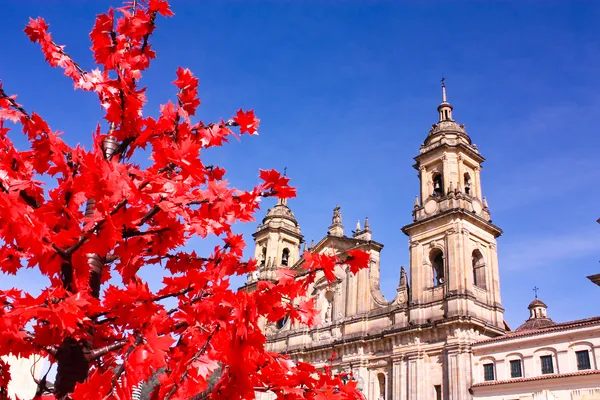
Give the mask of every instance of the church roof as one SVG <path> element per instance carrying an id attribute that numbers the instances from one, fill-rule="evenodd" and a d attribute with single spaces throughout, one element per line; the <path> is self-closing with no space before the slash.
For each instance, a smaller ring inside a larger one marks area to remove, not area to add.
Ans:
<path id="1" fill-rule="evenodd" d="M 600 324 L 600 316 L 593 317 L 584 319 L 569 321 L 561 323 L 555 323 L 554 325 L 543 328 L 535 329 L 529 329 L 517 330 L 492 338 L 483 340 L 475 343 L 474 346 L 482 345 L 494 342 L 498 342 L 508 340 L 515 338 L 540 335 L 542 334 L 578 328 Z"/>

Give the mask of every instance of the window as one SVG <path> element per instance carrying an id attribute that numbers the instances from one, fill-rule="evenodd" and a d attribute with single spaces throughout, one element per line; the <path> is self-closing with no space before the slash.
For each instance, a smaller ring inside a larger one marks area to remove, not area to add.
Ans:
<path id="1" fill-rule="evenodd" d="M 472 252 L 472 261 L 473 281 L 474 285 L 483 289 L 487 288 L 486 287 L 485 276 L 485 261 L 481 252 L 477 249 Z"/>
<path id="2" fill-rule="evenodd" d="M 284 266 L 288 266 L 289 261 L 289 257 L 290 253 L 289 249 L 285 248 L 282 253 L 282 265 Z"/>
<path id="3" fill-rule="evenodd" d="M 438 249 L 434 249 L 430 254 L 430 262 L 432 267 L 433 277 L 433 286 L 437 286 L 441 285 L 445 283 L 444 274 L 444 259 L 442 251 Z"/>
<path id="4" fill-rule="evenodd" d="M 384 373 L 380 373 L 376 376 L 378 377 L 379 389 L 379 395 L 378 400 L 385 400 L 386 398 L 386 379 Z"/>
<path id="5" fill-rule="evenodd" d="M 540 357 L 542 374 L 550 374 L 554 373 L 553 362 L 551 354 L 546 356 L 542 356 Z"/>
<path id="6" fill-rule="evenodd" d="M 266 247 L 262 247 L 261 254 L 261 260 L 260 262 L 261 266 L 265 266 L 266 258 L 266 254 L 267 250 Z"/>
<path id="7" fill-rule="evenodd" d="M 577 369 L 580 370 L 586 370 L 591 369 L 591 365 L 590 361 L 589 352 L 588 350 L 584 350 L 582 351 L 576 351 L 577 365 Z"/>
<path id="8" fill-rule="evenodd" d="M 444 192 L 442 176 L 441 174 L 436 174 L 433 178 L 434 193 L 433 191 L 434 196 L 438 196 L 439 197 L 443 196 Z"/>
<path id="9" fill-rule="evenodd" d="M 434 386 L 435 396 L 435 400 L 442 400 L 442 392 L 441 385 L 436 385 Z"/>
<path id="10" fill-rule="evenodd" d="M 471 193 L 471 179 L 469 174 L 465 172 L 464 177 L 464 183 L 465 193 L 468 195 L 472 194 Z"/>
<path id="11" fill-rule="evenodd" d="M 276 328 L 278 329 L 282 329 L 286 324 L 288 320 L 288 316 L 285 316 L 276 322 Z"/>
<path id="12" fill-rule="evenodd" d="M 511 378 L 517 378 L 522 377 L 522 369 L 521 360 L 511 360 L 510 362 Z"/>
<path id="13" fill-rule="evenodd" d="M 487 381 L 492 381 L 495 379 L 494 376 L 494 365 L 493 363 L 483 364 L 484 370 L 484 380 Z"/>

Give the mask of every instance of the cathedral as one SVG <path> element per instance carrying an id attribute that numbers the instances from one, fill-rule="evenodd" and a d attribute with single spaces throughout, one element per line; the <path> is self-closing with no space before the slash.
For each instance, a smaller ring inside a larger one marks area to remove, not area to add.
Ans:
<path id="1" fill-rule="evenodd" d="M 336 281 L 329 285 L 324 277 L 316 280 L 309 294 L 316 297 L 322 323 L 310 329 L 285 319 L 265 326 L 269 350 L 287 354 L 292 358 L 320 366 L 330 363 L 335 372 L 350 372 L 367 400 L 488 399 L 492 400 L 536 399 L 600 399 L 600 317 L 557 323 L 549 317 L 545 303 L 536 297 L 529 306 L 530 318 L 514 331 L 509 328 L 503 318 L 496 239 L 502 234 L 502 230 L 492 222 L 487 202 L 481 191 L 481 169 L 484 158 L 462 125 L 453 120 L 453 106 L 447 100 L 445 86 L 442 82 L 442 101 L 438 108 L 438 121 L 431 127 L 415 159 L 414 167 L 419 173 L 420 195 L 415 198 L 412 222 L 401 229 L 407 235 L 410 252 L 409 272 L 402 268 L 395 298 L 388 302 L 380 291 L 380 255 L 383 245 L 373 239 L 367 219 L 347 236 L 342 223 L 342 211 L 336 206 L 327 235 L 307 248 L 297 219 L 285 200 L 281 200 L 269 210 L 254 234 L 256 258 L 259 262 L 259 270 L 250 276 L 242 289 L 254 291 L 258 280 L 275 280 L 278 267 L 300 269 L 302 264 L 302 252 L 334 253 L 341 257 L 350 249 L 360 249 L 370 253 L 370 267 L 353 274 L 341 267 L 336 270 Z"/>

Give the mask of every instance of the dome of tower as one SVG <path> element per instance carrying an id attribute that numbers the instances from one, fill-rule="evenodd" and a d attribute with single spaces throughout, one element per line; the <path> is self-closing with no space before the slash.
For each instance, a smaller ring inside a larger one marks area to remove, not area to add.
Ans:
<path id="1" fill-rule="evenodd" d="M 536 298 L 529 304 L 528 309 L 530 310 L 535 307 L 542 307 L 547 308 L 547 305 L 542 301 Z"/>
<path id="2" fill-rule="evenodd" d="M 299 232 L 300 228 L 295 216 L 291 209 L 287 205 L 286 199 L 280 199 L 275 206 L 269 209 L 265 217 L 263 218 L 262 223 L 258 228 L 258 231 L 268 226 L 273 227 L 282 227 Z"/>

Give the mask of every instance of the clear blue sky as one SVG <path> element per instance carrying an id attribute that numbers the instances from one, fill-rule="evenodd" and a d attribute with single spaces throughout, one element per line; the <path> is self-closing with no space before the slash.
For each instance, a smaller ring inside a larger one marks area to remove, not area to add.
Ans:
<path id="1" fill-rule="evenodd" d="M 201 118 L 206 121 L 231 116 L 239 107 L 254 108 L 262 120 L 260 134 L 210 153 L 210 158 L 228 169 L 231 182 L 246 189 L 257 182 L 258 168 L 288 168 L 288 174 L 298 188 L 299 197 L 289 202 L 308 241 L 324 236 L 335 204 L 340 204 L 348 233 L 359 219 L 369 216 L 374 238 L 385 245 L 382 257 L 382 290 L 389 300 L 395 291 L 401 265 L 408 265 L 407 239 L 399 229 L 411 221 L 411 210 L 419 182 L 412 161 L 433 122 L 440 99 L 439 79 L 444 73 L 456 121 L 463 123 L 486 159 L 482 173 L 483 189 L 488 199 L 494 223 L 505 230 L 498 243 L 502 294 L 508 323 L 515 329 L 526 317 L 535 284 L 553 319 L 562 321 L 600 314 L 600 289 L 584 277 L 600 271 L 600 199 L 600 134 L 598 129 L 600 52 L 600 2 L 506 1 L 491 2 L 299 1 L 173 1 L 174 19 L 161 20 L 152 45 L 159 55 L 143 82 L 148 86 L 150 114 L 176 93 L 172 85 L 177 65 L 191 68 L 200 79 Z M 92 67 L 88 36 L 95 14 L 107 10 L 108 1 L 48 1 L 6 2 L 2 7 L 0 78 L 8 92 L 17 94 L 26 108 L 43 114 L 54 128 L 65 132 L 68 143 L 89 145 L 91 132 L 101 115 L 95 96 L 75 91 L 60 71 L 46 66 L 39 49 L 21 32 L 29 17 L 45 16 L 56 39 L 86 68 Z M 26 272 L 16 277 L 1 277 L 0 288 L 14 285 L 31 289 L 44 283 Z M 255 223 L 239 227 L 250 243 Z M 157 280 L 154 271 L 145 271 L 145 276 Z M 202 249 L 209 247 L 195 241 L 193 245 Z"/>

